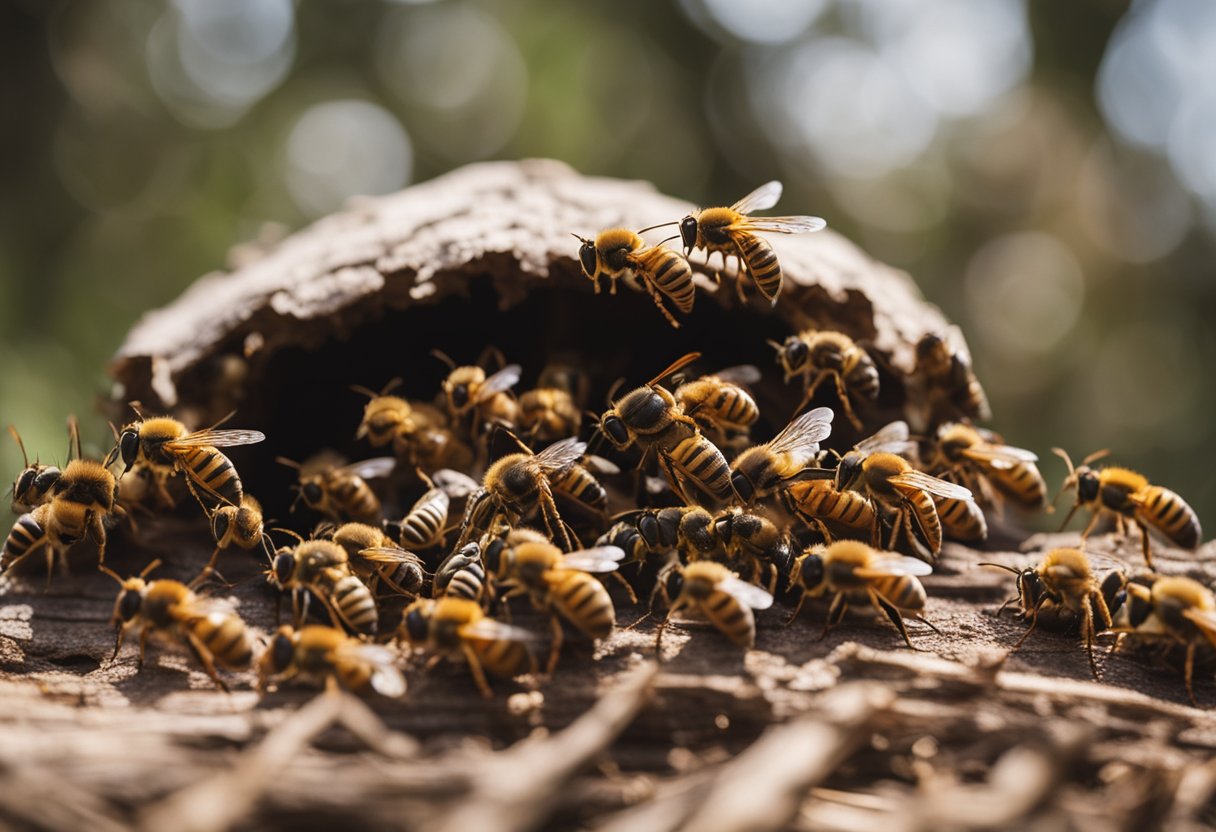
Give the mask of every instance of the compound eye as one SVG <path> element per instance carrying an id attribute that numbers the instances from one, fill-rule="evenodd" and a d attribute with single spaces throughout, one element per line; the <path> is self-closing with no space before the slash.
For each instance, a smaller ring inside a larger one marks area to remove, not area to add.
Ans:
<path id="1" fill-rule="evenodd" d="M 732 486 L 736 494 L 746 503 L 751 502 L 755 496 L 753 487 L 751 481 L 741 472 L 737 471 L 732 474 L 731 481 Z"/>
<path id="2" fill-rule="evenodd" d="M 698 223 L 695 217 L 690 215 L 684 218 L 681 222 L 679 228 L 681 239 L 686 252 L 690 252 L 696 245 L 698 233 Z"/>
<path id="3" fill-rule="evenodd" d="M 429 622 L 427 617 L 419 610 L 413 610 L 408 613 L 405 618 L 405 623 L 407 635 L 410 641 L 415 644 L 427 641 L 429 630 Z"/>
<path id="4" fill-rule="evenodd" d="M 786 353 L 791 362 L 796 364 L 804 362 L 809 352 L 809 346 L 803 341 L 795 337 L 792 337 L 786 341 Z"/>
<path id="5" fill-rule="evenodd" d="M 230 518 L 227 512 L 216 512 L 213 523 L 213 534 L 217 541 L 222 540 L 227 534 L 230 524 Z"/>
<path id="6" fill-rule="evenodd" d="M 819 586 L 823 581 L 825 572 L 822 558 L 816 555 L 812 555 L 805 558 L 802 564 L 801 571 L 802 582 L 805 588 L 809 589 L 813 589 Z"/>
<path id="7" fill-rule="evenodd" d="M 595 249 L 593 245 L 589 243 L 585 243 L 580 247 L 579 254 L 579 258 L 582 269 L 587 277 L 594 277 L 597 271 L 597 258 Z"/>
<path id="8" fill-rule="evenodd" d="M 123 621 L 129 621 L 136 617 L 139 612 L 142 602 L 141 592 L 135 590 L 126 590 L 120 603 L 119 612 Z"/>
<path id="9" fill-rule="evenodd" d="M 664 586 L 669 598 L 674 599 L 678 597 L 683 591 L 685 582 L 683 573 L 677 569 L 673 569 L 666 578 Z"/>
<path id="10" fill-rule="evenodd" d="M 294 555 L 287 553 L 282 553 L 276 556 L 274 563 L 274 571 L 276 580 L 281 586 L 285 586 L 289 582 L 294 571 L 295 560 Z"/>
<path id="11" fill-rule="evenodd" d="M 467 384 L 459 384 L 454 386 L 451 392 L 452 403 L 458 408 L 462 408 L 467 405 L 469 398 L 469 392 Z"/>
<path id="12" fill-rule="evenodd" d="M 294 655 L 294 646 L 291 638 L 285 634 L 280 634 L 275 637 L 272 647 L 272 660 L 274 667 L 277 672 L 283 672 L 290 664 Z"/>
<path id="13" fill-rule="evenodd" d="M 629 440 L 629 435 L 627 430 L 624 425 L 623 421 L 616 417 L 607 417 L 602 421 L 602 426 L 605 433 L 612 442 L 618 446 L 623 446 L 628 444 Z"/>
<path id="14" fill-rule="evenodd" d="M 137 458 L 139 449 L 139 435 L 137 431 L 133 430 L 127 430 L 121 434 L 119 443 L 121 456 L 125 465 L 128 470 L 133 466 Z"/>
<path id="15" fill-rule="evenodd" d="M 307 483 L 302 488 L 302 495 L 304 499 L 311 507 L 321 502 L 323 494 L 322 489 L 318 483 Z"/>
<path id="16" fill-rule="evenodd" d="M 19 496 L 26 494 L 34 485 L 38 477 L 38 473 L 32 469 L 28 469 L 22 473 L 14 487 L 14 495 Z"/>

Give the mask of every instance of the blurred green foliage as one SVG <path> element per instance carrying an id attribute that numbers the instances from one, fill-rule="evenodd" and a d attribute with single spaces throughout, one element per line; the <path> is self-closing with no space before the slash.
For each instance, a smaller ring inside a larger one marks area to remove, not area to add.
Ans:
<path id="1" fill-rule="evenodd" d="M 171 300 L 199 274 L 224 267 L 232 244 L 258 236 L 267 221 L 293 229 L 337 207 L 350 194 L 389 191 L 478 159 L 550 155 L 587 172 L 651 180 L 662 190 L 705 204 L 728 202 L 769 177 L 786 181 L 782 210 L 819 214 L 879 258 L 906 269 L 966 332 L 1002 433 L 1041 454 L 1058 444 L 1080 456 L 1100 446 L 1188 497 L 1209 527 L 1216 523 L 1216 478 L 1207 470 L 1216 429 L 1210 368 L 1216 359 L 1214 253 L 1216 94 L 1200 72 L 1216 54 L 1216 4 L 1177 0 L 1133 4 L 1007 0 L 706 0 L 564 3 L 553 0 L 303 3 L 286 0 L 25 0 L 0 6 L 0 81 L 6 113 L 0 147 L 0 420 L 19 425 L 31 450 L 45 459 L 63 454 L 65 413 L 89 414 L 106 383 L 104 365 L 140 312 Z M 85 419 L 87 439 L 99 447 L 109 440 L 98 420 Z M 0 447 L 0 471 L 16 471 L 16 448 Z M 1063 467 L 1047 461 L 1044 472 L 1055 485 Z"/>

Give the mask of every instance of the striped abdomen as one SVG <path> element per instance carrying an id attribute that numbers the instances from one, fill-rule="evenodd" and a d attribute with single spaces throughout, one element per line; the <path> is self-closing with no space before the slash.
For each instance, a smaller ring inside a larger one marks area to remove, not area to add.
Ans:
<path id="1" fill-rule="evenodd" d="M 1017 462 L 1005 468 L 986 467 L 985 473 L 996 490 L 1022 508 L 1034 510 L 1043 507 L 1047 501 L 1047 486 L 1036 464 L 1032 462 Z"/>
<path id="2" fill-rule="evenodd" d="M 599 511 L 604 511 L 607 507 L 607 493 L 602 484 L 583 465 L 575 464 L 555 476 L 550 477 L 550 482 L 553 489 L 562 493 L 579 502 Z"/>
<path id="3" fill-rule="evenodd" d="M 909 489 L 902 492 L 904 509 L 910 513 L 913 528 L 918 532 L 924 544 L 934 557 L 940 553 L 942 541 L 942 527 L 933 498 L 930 494 L 918 489 Z"/>
<path id="4" fill-rule="evenodd" d="M 686 438 L 665 453 L 677 468 L 678 475 L 691 482 L 699 489 L 723 502 L 731 501 L 735 496 L 731 481 L 731 469 L 721 451 L 711 442 L 698 432 Z"/>
<path id="5" fill-rule="evenodd" d="M 676 251 L 660 246 L 650 250 L 641 258 L 642 266 L 641 271 L 660 293 L 670 299 L 680 311 L 688 313 L 692 310 L 695 296 L 695 289 L 692 277 L 692 270 L 686 259 Z"/>
<path id="6" fill-rule="evenodd" d="M 417 549 L 425 549 L 438 543 L 441 539 L 447 522 L 450 499 L 446 492 L 436 488 L 429 491 L 419 499 L 400 523 L 400 541 L 403 547 Z"/>
<path id="7" fill-rule="evenodd" d="M 702 416 L 706 415 L 723 428 L 743 431 L 759 419 L 759 408 L 750 393 L 733 384 L 721 383 L 717 391 L 697 414 Z"/>
<path id="8" fill-rule="evenodd" d="M 536 668 L 534 658 L 525 643 L 517 641 L 472 639 L 466 642 L 478 660 L 485 669 L 492 674 L 500 677 L 509 678 L 527 673 L 534 672 Z"/>
<path id="9" fill-rule="evenodd" d="M 1193 509 L 1177 494 L 1163 487 L 1149 485 L 1138 494 L 1140 503 L 1135 516 L 1155 528 L 1173 543 L 1181 548 L 1194 549 L 1201 543 L 1202 533 L 1199 520 Z"/>
<path id="10" fill-rule="evenodd" d="M 918 613 L 924 609 L 927 599 L 926 591 L 922 583 L 914 576 L 887 576 L 873 580 L 871 585 L 875 591 L 899 610 L 903 612 Z"/>
<path id="11" fill-rule="evenodd" d="M 878 373 L 875 363 L 868 353 L 860 347 L 854 346 L 849 352 L 844 377 L 845 385 L 850 395 L 872 402 L 877 400 L 880 389 L 880 382 Z"/>
<path id="12" fill-rule="evenodd" d="M 46 503 L 31 512 L 18 517 L 5 541 L 3 551 L 0 555 L 0 572 L 7 570 L 16 562 L 39 547 L 50 543 L 43 524 L 50 507 Z"/>
<path id="13" fill-rule="evenodd" d="M 601 639 L 609 636 L 615 624 L 615 609 L 610 596 L 604 586 L 595 578 L 584 572 L 574 570 L 560 569 L 546 573 L 545 579 L 550 591 L 552 605 L 565 619 L 590 638 Z"/>
<path id="14" fill-rule="evenodd" d="M 936 507 L 944 535 L 954 540 L 970 543 L 980 542 L 986 539 L 987 535 L 986 519 L 982 509 L 973 501 L 944 498 L 935 498 Z"/>
<path id="15" fill-rule="evenodd" d="M 812 480 L 792 484 L 789 489 L 796 512 L 806 517 L 827 519 L 858 530 L 866 530 L 872 527 L 875 519 L 875 511 L 869 499 L 860 493 L 852 490 L 839 491 L 831 480 Z"/>
<path id="16" fill-rule="evenodd" d="M 208 446 L 188 447 L 180 452 L 178 458 L 178 465 L 185 472 L 189 479 L 207 494 L 220 498 L 221 502 L 237 506 L 241 504 L 243 492 L 241 483 L 235 467 L 225 455 L 216 448 Z"/>
<path id="17" fill-rule="evenodd" d="M 232 669 L 247 669 L 252 663 L 252 645 L 245 622 L 238 615 L 215 612 L 204 617 L 190 620 L 186 625 L 194 637 L 198 639 L 209 652 L 217 665 Z"/>
<path id="18" fill-rule="evenodd" d="M 369 589 L 355 575 L 347 575 L 334 582 L 330 590 L 329 599 L 341 619 L 353 630 L 362 634 L 375 634 L 378 624 L 378 614 L 375 601 Z"/>
<path id="19" fill-rule="evenodd" d="M 329 484 L 331 502 L 337 513 L 359 522 L 378 524 L 381 517 L 381 504 L 379 499 L 371 488 L 360 476 L 343 476 L 332 479 Z"/>
<path id="20" fill-rule="evenodd" d="M 755 634 L 755 622 L 752 610 L 727 592 L 715 588 L 700 605 L 701 610 L 715 627 L 737 645 L 750 648 L 754 644 Z"/>
<path id="21" fill-rule="evenodd" d="M 782 288 L 782 271 L 776 255 L 770 243 L 765 239 L 755 234 L 741 233 L 733 235 L 734 241 L 752 279 L 760 292 L 771 301 L 775 301 Z"/>

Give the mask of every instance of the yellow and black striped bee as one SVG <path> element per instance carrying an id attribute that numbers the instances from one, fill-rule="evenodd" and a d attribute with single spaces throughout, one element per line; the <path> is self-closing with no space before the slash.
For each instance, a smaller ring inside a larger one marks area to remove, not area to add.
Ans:
<path id="1" fill-rule="evenodd" d="M 520 380 L 522 369 L 519 364 L 508 364 L 489 376 L 482 367 L 474 365 L 459 366 L 449 357 L 437 349 L 431 353 L 448 365 L 450 372 L 442 384 L 445 405 L 453 422 L 458 425 L 471 418 L 474 433 L 478 435 L 483 425 L 501 425 L 513 429 L 518 421 L 518 403 L 510 391 Z"/>
<path id="2" fill-rule="evenodd" d="M 1059 548 L 1049 551 L 1039 565 L 1020 570 L 994 563 L 984 563 L 979 565 L 1000 568 L 1016 575 L 1016 597 L 1005 603 L 1017 602 L 1023 618 L 1030 621 L 1030 625 L 1012 649 L 1018 650 L 1038 625 L 1041 614 L 1065 612 L 1079 621 L 1081 634 L 1087 651 L 1091 671 L 1096 679 L 1098 674 L 1092 647 L 1097 634 L 1112 627 L 1112 606 L 1128 582 L 1121 565 L 1115 561 L 1102 559 L 1073 548 Z M 1094 566 L 1110 566 L 1101 581 Z"/>
<path id="3" fill-rule="evenodd" d="M 628 562 L 643 562 L 656 555 L 664 563 L 677 551 L 686 560 L 727 560 L 727 553 L 715 526 L 714 516 L 701 506 L 681 506 L 627 512 L 618 516 L 613 526 L 596 541 L 596 546 L 616 546 L 624 551 Z"/>
<path id="4" fill-rule="evenodd" d="M 753 364 L 732 367 L 679 384 L 674 391 L 674 397 L 681 407 L 684 414 L 695 419 L 704 434 L 719 447 L 737 439 L 745 440 L 752 426 L 760 416 L 759 408 L 746 386 L 761 381 L 760 371 Z"/>
<path id="5" fill-rule="evenodd" d="M 686 504 L 697 502 L 689 496 L 687 487 L 691 486 L 708 497 L 720 503 L 732 502 L 736 496 L 731 485 L 731 471 L 721 450 L 702 434 L 696 421 L 685 414 L 673 395 L 657 382 L 699 358 L 701 354 L 693 352 L 682 357 L 645 385 L 628 393 L 601 416 L 599 428 L 613 446 L 622 451 L 636 444 L 645 456 L 654 451 L 660 468 L 677 496 Z"/>
<path id="6" fill-rule="evenodd" d="M 751 513 L 737 507 L 718 514 L 714 519 L 714 530 L 725 552 L 728 565 L 742 574 L 750 573 L 749 578 L 751 582 L 763 585 L 771 593 L 775 593 L 779 578 L 788 574 L 793 557 L 790 539 L 775 523 L 762 515 Z"/>
<path id="7" fill-rule="evenodd" d="M 438 598 L 450 596 L 475 602 L 485 607 L 494 597 L 494 590 L 487 577 L 479 542 L 471 542 L 452 552 L 441 562 L 435 573 L 432 586 L 433 597 Z"/>
<path id="8" fill-rule="evenodd" d="M 607 511 L 608 495 L 606 490 L 595 474 L 617 475 L 621 471 L 613 462 L 594 455 L 585 455 L 582 460 L 573 464 L 562 472 L 550 478 L 555 496 L 567 498 L 571 502 L 588 509 L 594 514 L 602 515 Z"/>
<path id="9" fill-rule="evenodd" d="M 665 299 L 671 301 L 679 311 L 686 314 L 692 311 L 695 298 L 692 270 L 685 257 L 661 244 L 649 246 L 638 233 L 622 228 L 601 231 L 594 241 L 574 235 L 580 240 L 579 259 L 583 272 L 593 283 L 596 295 L 601 291 L 600 277 L 607 278 L 611 294 L 616 294 L 617 280 L 622 280 L 632 289 L 649 293 L 660 311 L 672 327 L 679 328 L 680 324 L 664 304 Z"/>
<path id="10" fill-rule="evenodd" d="M 1092 469 L 1089 465 L 1109 452 L 1101 451 L 1087 457 L 1075 469 L 1066 451 L 1054 447 L 1052 451 L 1064 459 L 1069 473 L 1060 493 L 1076 487 L 1076 500 L 1061 527 L 1066 526 L 1078 509 L 1083 507 L 1091 511 L 1091 519 L 1082 534 L 1083 541 L 1089 535 L 1104 514 L 1114 514 L 1120 534 L 1127 534 L 1127 521 L 1135 522 L 1141 532 L 1143 553 L 1147 565 L 1153 569 L 1149 530 L 1154 529 L 1176 546 L 1194 551 L 1202 540 L 1202 531 L 1197 514 L 1181 496 L 1163 487 L 1151 484 L 1146 477 L 1128 469 L 1112 466 L 1099 469 Z"/>
<path id="11" fill-rule="evenodd" d="M 782 287 L 782 273 L 778 259 L 770 243 L 758 235 L 759 232 L 793 234 L 819 231 L 826 227 L 825 219 L 810 216 L 758 217 L 748 216 L 753 212 L 772 208 L 780 198 L 783 188 L 780 182 L 770 180 L 729 207 L 706 208 L 685 217 L 679 224 L 680 237 L 688 254 L 694 249 L 705 249 L 708 256 L 717 251 L 725 262 L 727 257 L 736 256 L 742 265 L 740 271 L 748 274 L 761 294 L 774 305 Z M 741 300 L 743 296 L 741 274 L 735 283 Z"/>
<path id="12" fill-rule="evenodd" d="M 820 407 L 803 414 L 792 421 L 772 440 L 745 450 L 731 464 L 731 480 L 734 491 L 744 503 L 751 504 L 783 490 L 787 484 L 805 471 L 817 458 L 820 442 L 829 436 L 834 415 L 830 408 Z"/>
<path id="13" fill-rule="evenodd" d="M 504 536 L 483 543 L 485 568 L 495 576 L 496 588 L 505 592 L 499 597 L 505 601 L 517 595 L 527 595 L 536 609 L 550 614 L 552 639 L 547 672 L 552 673 L 556 666 L 564 638 L 559 616 L 592 640 L 607 638 L 615 625 L 615 607 L 604 585 L 589 573 L 615 572 L 625 553 L 614 545 L 565 553 L 541 535 L 526 529 L 513 529 Z"/>
<path id="14" fill-rule="evenodd" d="M 177 581 L 164 579 L 147 581 L 145 577 L 161 563 L 157 559 L 136 576 L 125 580 L 106 566 L 101 569 L 120 583 L 121 590 L 114 607 L 113 622 L 118 631 L 112 659 L 117 657 L 128 631 L 138 631 L 140 648 L 139 659 L 142 667 L 146 642 L 149 636 L 185 646 L 197 658 L 216 685 L 226 691 L 228 687 L 218 675 L 217 666 L 240 671 L 251 666 L 253 655 L 252 643 L 245 622 L 234 612 L 217 602 L 197 596 L 190 587 Z"/>
<path id="15" fill-rule="evenodd" d="M 1184 679 L 1190 703 L 1198 708 L 1193 688 L 1194 666 L 1198 649 L 1202 646 L 1210 650 L 1216 650 L 1216 595 L 1201 583 L 1185 576 L 1157 577 L 1148 587 L 1136 581 L 1127 584 L 1127 620 L 1111 630 L 1117 634 L 1115 648 L 1119 647 L 1125 638 L 1185 647 Z"/>
<path id="16" fill-rule="evenodd" d="M 836 531 L 843 529 L 845 536 L 868 536 L 876 521 L 876 511 L 869 498 L 863 494 L 850 489 L 838 490 L 834 481 L 830 479 L 810 479 L 788 483 L 784 493 L 784 506 L 795 516 L 820 533 L 826 542 L 830 543 L 837 536 Z"/>
<path id="17" fill-rule="evenodd" d="M 52 545 L 47 530 L 50 525 L 50 503 L 42 503 L 31 512 L 18 516 L 5 540 L 3 550 L 0 554 L 0 573 L 5 573 L 29 556 L 41 551 L 45 553 L 48 578 L 48 585 L 53 572 L 57 555 L 68 547 L 57 548 Z"/>
<path id="18" fill-rule="evenodd" d="M 265 523 L 260 503 L 251 494 L 243 493 L 240 506 L 221 505 L 211 513 L 211 527 L 216 546 L 210 559 L 203 571 L 202 577 L 208 575 L 214 570 L 220 551 L 234 545 L 247 551 L 251 551 L 260 544 L 269 561 L 273 561 L 273 546 L 265 530 Z"/>
<path id="19" fill-rule="evenodd" d="M 968 489 L 916 470 L 898 453 L 915 453 L 915 444 L 910 440 L 906 422 L 893 422 L 862 442 L 841 458 L 835 473 L 835 486 L 838 491 L 853 489 L 869 497 L 875 509 L 875 520 L 871 535 L 871 545 L 886 549 L 898 549 L 901 544 L 909 547 L 908 553 L 930 562 L 941 552 L 942 528 L 934 498 L 970 501 L 974 498 Z M 890 523 L 890 532 L 886 542 L 881 539 L 883 523 Z"/>
<path id="20" fill-rule="evenodd" d="M 421 470 L 417 471 L 419 478 L 428 486 L 427 490 L 413 505 L 401 520 L 385 524 L 385 529 L 397 537 L 402 548 L 418 551 L 427 550 L 442 543 L 446 532 L 453 491 L 467 497 L 479 488 L 477 482 L 456 471 L 443 470 L 435 474 L 441 480 L 439 484 Z"/>
<path id="21" fill-rule="evenodd" d="M 522 394 L 518 401 L 518 427 L 531 441 L 550 442 L 577 435 L 581 426 L 583 413 L 569 391 L 555 387 L 538 387 Z"/>
<path id="22" fill-rule="evenodd" d="M 62 473 L 58 467 L 37 462 L 30 463 L 22 440 L 14 425 L 8 425 L 8 431 L 19 447 L 23 460 L 23 469 L 14 482 L 11 492 L 13 513 L 27 514 L 50 499 L 49 492 Z M 69 421 L 69 431 L 71 432 L 75 422 Z"/>
<path id="23" fill-rule="evenodd" d="M 317 625 L 310 625 L 298 629 L 285 625 L 277 631 L 257 663 L 259 693 L 264 692 L 271 683 L 299 679 L 337 685 L 352 692 L 361 693 L 371 690 L 386 697 L 395 698 L 404 695 L 406 688 L 405 679 L 397 667 L 395 654 L 386 646 L 370 644 L 351 637 L 339 629 Z"/>
<path id="24" fill-rule="evenodd" d="M 802 377 L 804 396 L 794 412 L 799 412 L 812 401 L 820 385 L 829 379 L 833 382 L 841 408 L 856 430 L 862 430 L 862 422 L 855 412 L 854 405 L 871 405 L 877 400 L 880 390 L 880 381 L 877 366 L 867 351 L 848 336 L 840 332 L 809 329 L 795 335 L 789 336 L 784 343 L 768 342 L 777 352 L 777 361 L 783 370 L 785 383 L 796 377 Z"/>
<path id="25" fill-rule="evenodd" d="M 914 412 L 917 430 L 927 432 L 946 421 L 969 420 L 987 421 L 992 416 L 985 393 L 972 368 L 971 361 L 961 333 L 957 327 L 951 327 L 946 334 L 927 333 L 918 340 L 915 349 L 915 365 L 910 384 L 919 395 L 911 397 L 916 405 Z"/>
<path id="26" fill-rule="evenodd" d="M 659 586 L 662 594 L 671 600 L 667 614 L 656 631 L 656 651 L 661 650 L 662 636 L 675 614 L 685 609 L 690 609 L 703 615 L 717 629 L 740 647 L 749 648 L 754 645 L 756 628 L 753 609 L 763 610 L 772 606 L 773 598 L 766 590 L 742 580 L 725 565 L 709 560 L 692 562 L 686 566 L 673 562 L 660 577 Z"/>
<path id="27" fill-rule="evenodd" d="M 296 625 L 301 624 L 306 619 L 308 600 L 315 597 L 325 608 L 335 626 L 344 627 L 362 635 L 374 635 L 378 628 L 378 611 L 372 593 L 353 572 L 346 550 L 333 540 L 299 540 L 295 547 L 279 547 L 269 573 L 270 583 L 292 594 Z"/>
<path id="28" fill-rule="evenodd" d="M 398 396 L 390 395 L 390 392 L 401 384 L 401 378 L 394 378 L 379 392 L 359 386 L 351 387 L 354 391 L 368 397 L 368 401 L 364 408 L 364 413 L 355 435 L 356 439 L 367 439 L 371 446 L 377 448 L 395 444 L 400 434 L 406 431 L 412 432 L 415 427 L 413 423 L 415 418 L 414 409 L 410 402 Z"/>
<path id="29" fill-rule="evenodd" d="M 337 522 L 353 521 L 374 524 L 381 522 L 382 507 L 380 499 L 366 481 L 387 476 L 396 468 L 397 460 L 392 457 L 377 457 L 349 464 L 341 457 L 331 452 L 323 452 L 313 456 L 302 464 L 282 457 L 276 459 L 281 464 L 298 471 L 297 501 L 301 500 L 310 508 Z"/>
<path id="30" fill-rule="evenodd" d="M 451 596 L 438 599 L 420 599 L 404 610 L 400 633 L 412 647 L 423 649 L 437 657 L 460 658 L 466 662 L 482 695 L 490 699 L 493 694 L 485 675 L 487 671 L 496 676 L 507 678 L 536 672 L 536 662 L 527 644 L 536 640 L 535 635 L 524 629 L 505 624 L 486 616 L 480 605 L 473 601 Z"/>
<path id="31" fill-rule="evenodd" d="M 840 540 L 828 546 L 814 545 L 799 556 L 790 575 L 790 584 L 802 589 L 802 595 L 787 624 L 794 622 L 807 599 L 829 594 L 833 597 L 823 629 L 824 636 L 843 619 L 850 603 L 867 603 L 888 618 L 907 644 L 915 650 L 904 623 L 905 616 L 930 625 L 921 615 L 925 609 L 925 588 L 918 579 L 934 570 L 924 561 L 890 552 L 881 552 L 855 540 Z"/>
<path id="32" fill-rule="evenodd" d="M 396 542 L 381 529 L 370 525 L 351 522 L 333 529 L 330 539 L 345 549 L 351 569 L 363 580 L 367 582 L 370 592 L 375 593 L 382 579 L 394 592 L 416 598 L 421 593 L 425 578 L 424 565 L 422 559 L 413 553 L 397 546 Z"/>
<path id="33" fill-rule="evenodd" d="M 924 444 L 922 455 L 925 459 L 927 473 L 965 486 L 987 506 L 1000 506 L 1005 499 L 1025 510 L 1039 510 L 1047 504 L 1047 487 L 1037 466 L 1037 455 L 1027 450 L 1006 445 L 1000 437 L 990 431 L 953 421 L 940 426 L 933 441 Z"/>
<path id="34" fill-rule="evenodd" d="M 191 491 L 206 511 L 218 504 L 240 505 L 243 492 L 241 481 L 233 464 L 219 448 L 261 443 L 265 438 L 265 434 L 254 430 L 222 430 L 214 428 L 191 432 L 178 420 L 168 417 L 145 419 L 141 416 L 138 420 L 123 427 L 116 445 L 105 462 L 107 469 L 120 458 L 124 464 L 124 475 L 137 463 L 145 464 L 158 474 L 162 495 L 167 497 L 164 488 L 165 478 L 175 473 L 182 473 Z"/>
<path id="35" fill-rule="evenodd" d="M 943 537 L 965 543 L 976 544 L 986 541 L 988 534 L 987 520 L 982 508 L 973 500 L 965 500 L 935 496 L 934 500 L 941 525 Z M 945 482 L 954 481 L 949 477 L 941 477 Z"/>

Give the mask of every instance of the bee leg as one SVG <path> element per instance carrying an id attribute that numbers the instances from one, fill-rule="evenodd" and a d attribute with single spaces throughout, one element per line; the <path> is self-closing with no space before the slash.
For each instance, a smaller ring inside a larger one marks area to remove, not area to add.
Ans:
<path id="1" fill-rule="evenodd" d="M 894 625 L 904 639 L 908 647 L 913 650 L 919 650 L 911 642 L 901 615 L 897 609 L 879 593 L 871 588 L 868 593 L 872 603 L 881 610 Z"/>
<path id="2" fill-rule="evenodd" d="M 802 400 L 795 409 L 792 415 L 795 416 L 802 412 L 805 407 L 809 405 L 823 380 L 826 379 L 829 373 L 828 371 L 821 371 L 816 373 L 813 379 L 808 379 Z"/>
<path id="3" fill-rule="evenodd" d="M 787 619 L 784 626 L 790 626 L 797 618 L 807 598 L 807 594 L 804 590 L 801 594 L 793 612 Z"/>
<path id="4" fill-rule="evenodd" d="M 1080 536 L 1082 541 L 1086 540 L 1096 526 L 1101 516 L 1102 512 L 1100 510 L 1096 510 L 1091 513 L 1091 518 Z M 1071 518 L 1071 514 L 1070 512 L 1069 518 Z"/>
<path id="5" fill-rule="evenodd" d="M 493 698 L 493 692 L 488 683 L 482 666 L 475 652 L 470 645 L 462 642 L 461 647 L 464 657 L 476 684 L 483 698 L 489 699 Z"/>
<path id="6" fill-rule="evenodd" d="M 1140 530 L 1142 539 L 1142 549 L 1146 564 L 1149 569 L 1154 569 L 1151 553 L 1151 547 L 1148 527 L 1137 518 L 1135 521 Z"/>
<path id="7" fill-rule="evenodd" d="M 114 650 L 110 658 L 111 663 L 115 661 L 120 651 L 125 639 L 126 628 L 120 624 L 116 627 L 116 638 Z"/>
<path id="8" fill-rule="evenodd" d="M 683 609 L 685 604 L 681 599 L 677 599 L 669 608 L 667 613 L 664 618 L 660 623 L 656 631 L 655 650 L 657 656 L 661 659 L 662 655 L 661 650 L 661 646 L 662 638 L 667 627 L 674 614 L 678 611 Z"/>
<path id="9" fill-rule="evenodd" d="M 845 415 L 856 430 L 861 431 L 863 427 L 863 423 L 856 414 L 853 408 L 842 376 L 837 373 L 831 373 L 833 378 L 841 408 Z"/>
<path id="10" fill-rule="evenodd" d="M 822 631 L 817 641 L 822 641 L 827 635 L 831 628 L 837 624 L 842 620 L 848 605 L 844 593 L 837 593 L 834 597 L 829 608 L 827 620 L 826 620 Z"/>
<path id="11" fill-rule="evenodd" d="M 637 605 L 638 601 L 637 595 L 632 586 L 619 571 L 611 571 L 610 576 L 618 582 L 623 587 L 626 592 L 631 604 Z"/>
<path id="12" fill-rule="evenodd" d="M 561 648 L 564 642 L 564 634 L 561 622 L 556 615 L 550 615 L 550 627 L 552 635 L 549 658 L 546 667 L 546 673 L 551 676 L 555 671 L 560 655 Z"/>
<path id="13" fill-rule="evenodd" d="M 1012 597 L 1005 601 L 998 609 L 994 615 L 999 618 L 1010 604 L 1021 601 L 1021 594 Z"/>
<path id="14" fill-rule="evenodd" d="M 142 670 L 145 659 L 148 632 L 148 628 L 144 627 L 140 632 L 139 639 L 139 645 L 138 668 Z"/>
<path id="15" fill-rule="evenodd" d="M 935 634 L 941 635 L 941 631 L 931 622 L 927 619 L 920 615 L 910 616 L 915 620 L 930 628 Z"/>
<path id="16" fill-rule="evenodd" d="M 185 634 L 187 645 L 195 656 L 203 666 L 208 675 L 217 686 L 226 693 L 231 692 L 228 686 L 219 676 L 211 653 L 203 643 L 192 633 L 187 630 Z"/>
<path id="17" fill-rule="evenodd" d="M 1044 595 L 1038 601 L 1032 609 L 1030 615 L 1030 625 L 1024 633 L 1014 645 L 1010 652 L 1015 652 L 1020 649 L 1037 625 L 1037 618 L 1040 610 L 1048 600 L 1052 600 L 1048 596 Z"/>
<path id="18" fill-rule="evenodd" d="M 189 589 L 193 590 L 202 584 L 215 570 L 215 566 L 217 562 L 219 553 L 222 550 L 217 546 L 208 562 L 196 577 L 187 585 Z"/>
<path id="19" fill-rule="evenodd" d="M 1185 684 L 1190 702 L 1192 706 L 1198 708 L 1199 706 L 1193 690 L 1193 675 L 1195 654 L 1198 642 L 1192 639 L 1188 644 L 1186 654 L 1184 673 Z"/>
<path id="20" fill-rule="evenodd" d="M 678 329 L 681 325 L 664 305 L 662 295 L 650 279 L 646 279 L 644 283 L 656 306 L 672 327 Z"/>
<path id="21" fill-rule="evenodd" d="M 1091 604 L 1087 602 L 1083 606 L 1082 614 L 1081 631 L 1084 639 L 1092 675 L 1095 680 L 1100 679 L 1098 669 L 1094 657 L 1093 647 L 1094 639 L 1094 621 L 1093 608 Z"/>

